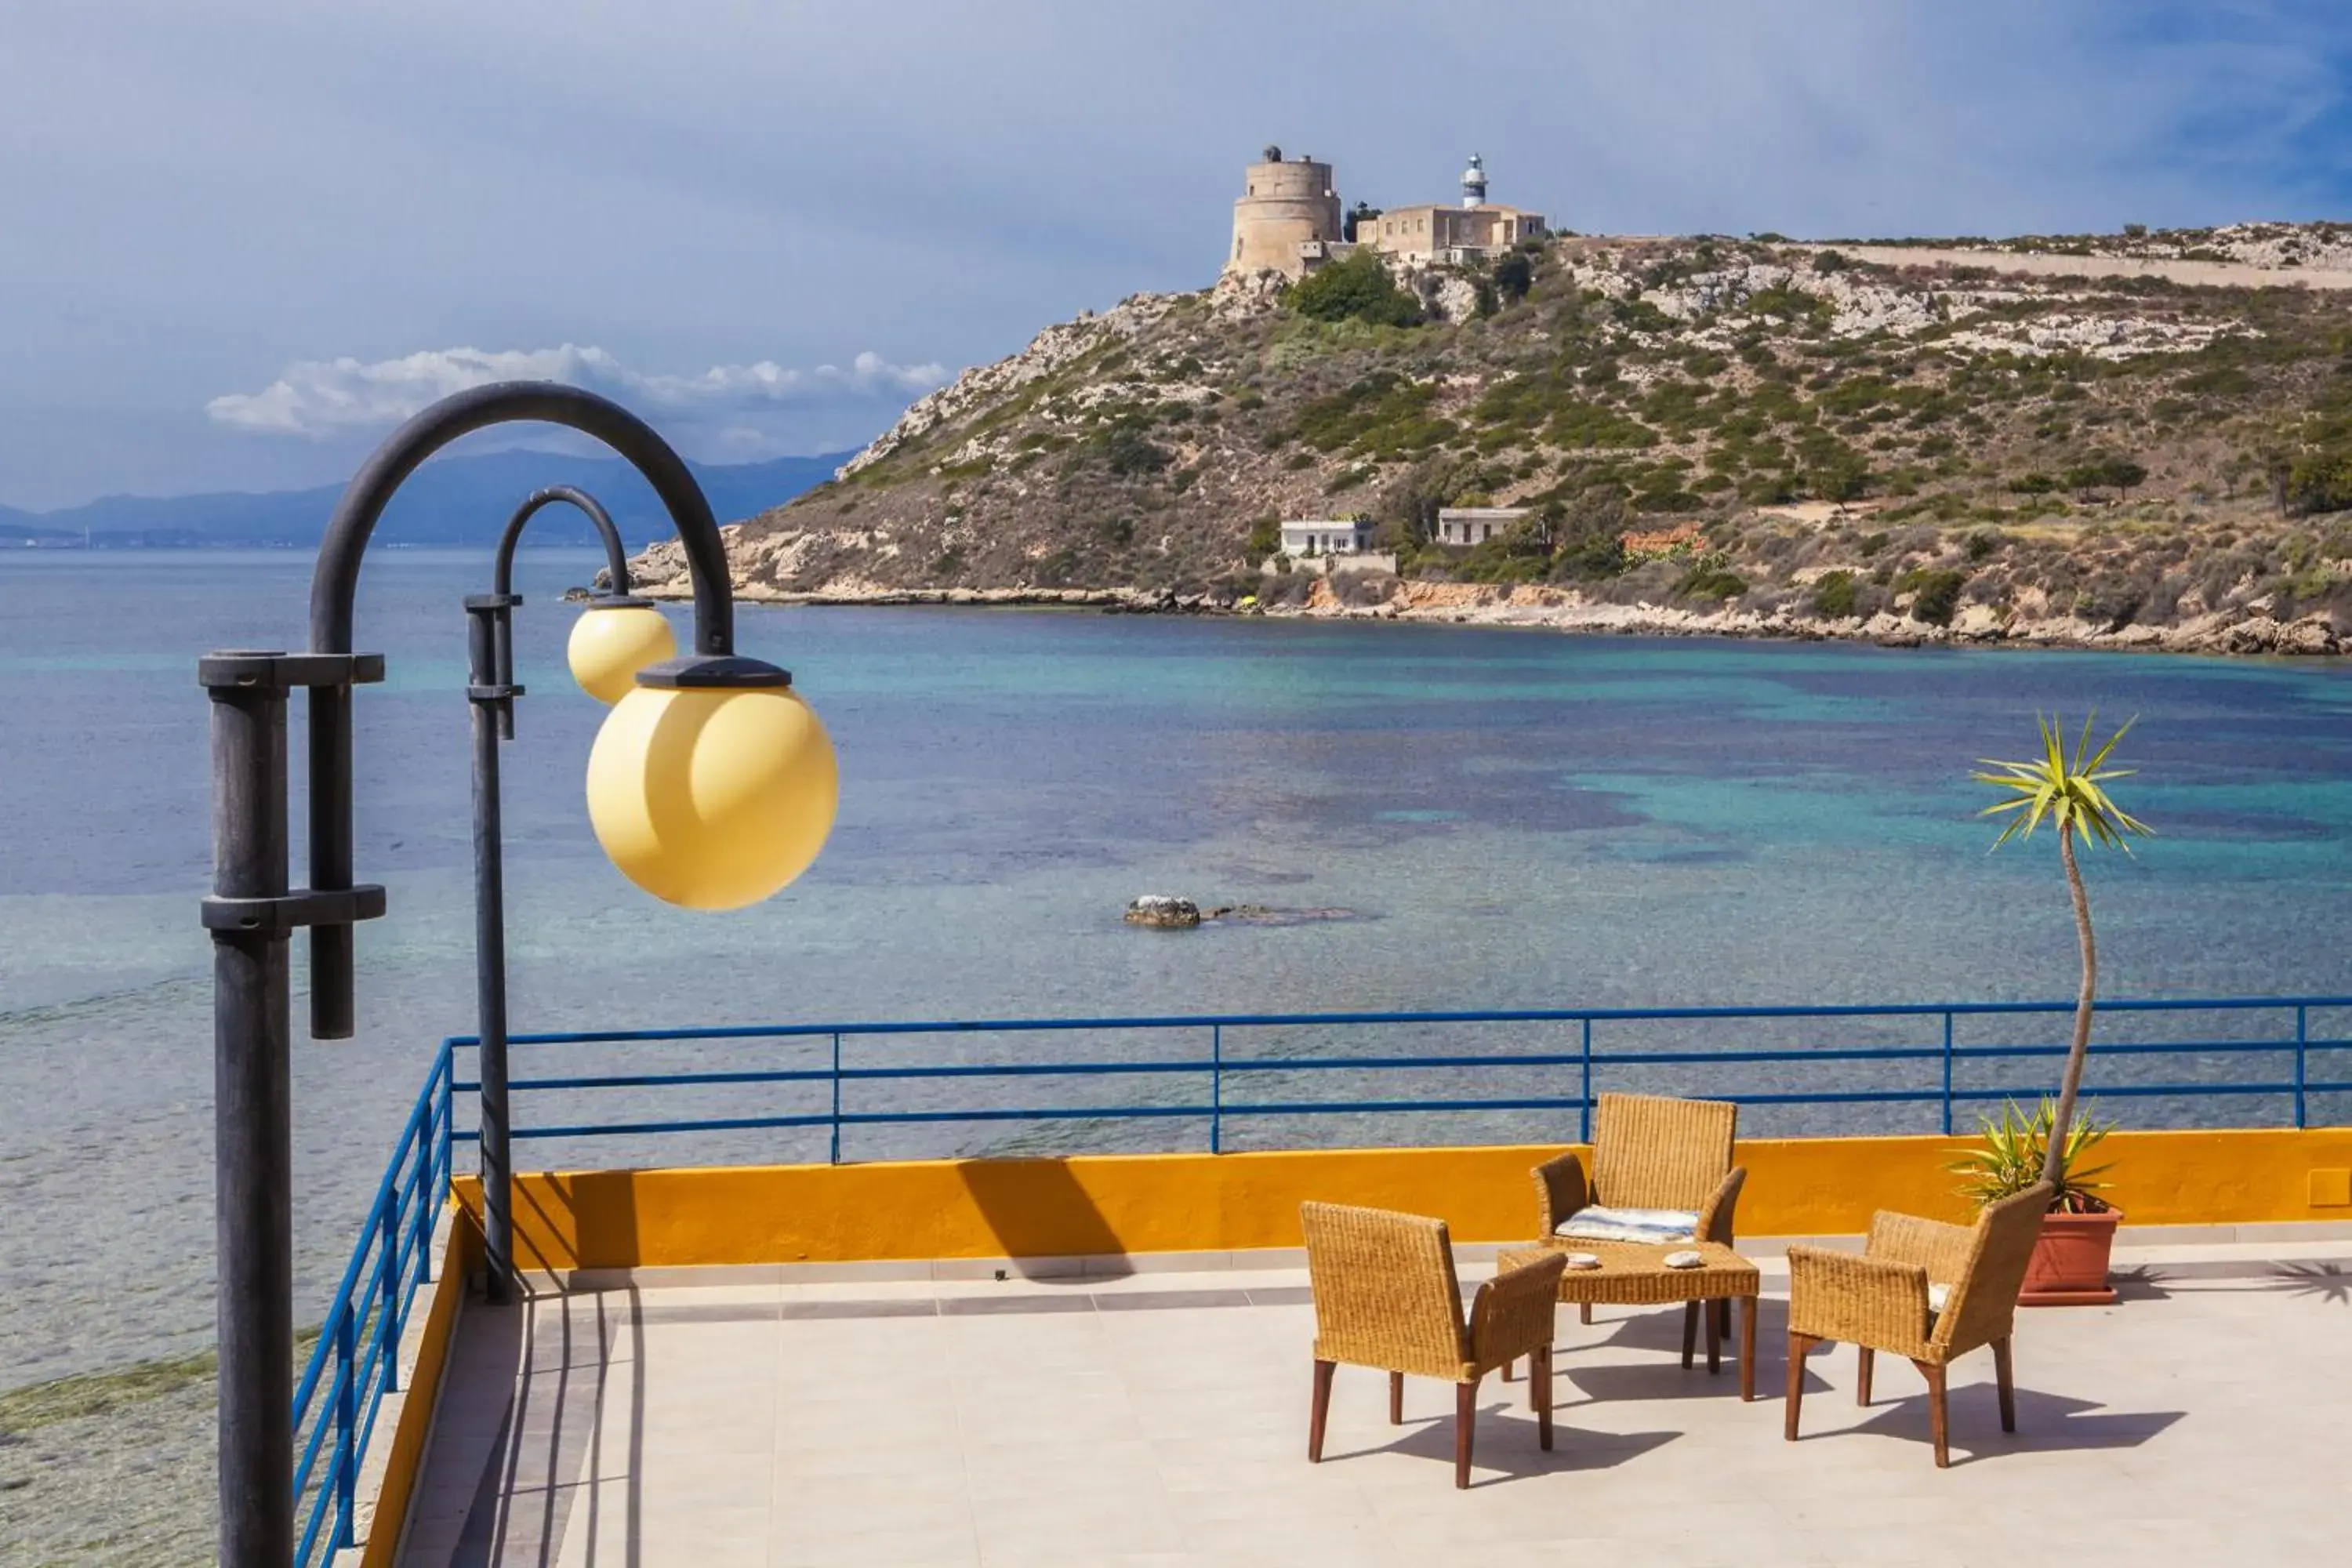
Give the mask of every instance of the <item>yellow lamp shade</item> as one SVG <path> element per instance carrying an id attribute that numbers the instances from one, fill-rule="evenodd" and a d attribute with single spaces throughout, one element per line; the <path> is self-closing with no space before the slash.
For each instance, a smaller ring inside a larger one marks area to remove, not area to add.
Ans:
<path id="1" fill-rule="evenodd" d="M 638 687 L 612 707 L 592 749 L 587 773 L 588 812 L 598 840 L 617 868 L 638 887 L 675 905 L 710 910 L 740 908 L 766 899 L 794 879 L 814 861 L 828 837 L 838 805 L 838 772 L 832 742 L 813 710 L 790 688 L 685 689 Z"/>
<path id="2" fill-rule="evenodd" d="M 592 605 L 574 624 L 567 645 L 568 664 L 577 683 L 599 701 L 612 706 L 634 690 L 637 671 L 676 656 L 676 640 L 669 623 L 657 608 L 643 604 L 601 606 Z"/>

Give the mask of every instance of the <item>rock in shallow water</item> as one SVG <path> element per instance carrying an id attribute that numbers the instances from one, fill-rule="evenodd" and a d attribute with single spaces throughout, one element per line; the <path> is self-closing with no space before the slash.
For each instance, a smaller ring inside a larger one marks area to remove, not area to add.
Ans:
<path id="1" fill-rule="evenodd" d="M 1160 928 L 1180 929 L 1199 926 L 1202 917 L 1198 906 L 1189 899 L 1161 895 L 1144 895 L 1133 900 L 1128 907 L 1124 918 L 1129 923 Z"/>

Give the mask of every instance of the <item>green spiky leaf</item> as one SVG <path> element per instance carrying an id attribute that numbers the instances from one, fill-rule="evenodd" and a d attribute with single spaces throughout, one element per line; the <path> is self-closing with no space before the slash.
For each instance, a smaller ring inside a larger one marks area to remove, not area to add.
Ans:
<path id="1" fill-rule="evenodd" d="M 2054 1100 L 2045 1098 L 2030 1115 L 2012 1103 L 2004 1104 L 1999 1118 L 1980 1117 L 1979 1142 L 1945 1167 L 1961 1179 L 1958 1194 L 1979 1205 L 1990 1204 L 2030 1188 L 2043 1178 L 2056 1110 Z M 2074 1119 L 2063 1141 L 2053 1212 L 2097 1212 L 2108 1206 L 2097 1194 L 2106 1188 L 2107 1164 L 2085 1165 L 2084 1156 L 2106 1138 L 2110 1126 L 2085 1113 Z"/>
<path id="2" fill-rule="evenodd" d="M 2127 721 L 2094 752 L 2090 745 L 2095 715 L 2088 717 L 2070 756 L 2063 727 L 2055 718 L 2038 720 L 2042 754 L 2032 761 L 1979 760 L 1985 771 L 1973 773 L 1972 779 L 2003 792 L 2007 797 L 1982 810 L 1981 816 L 2008 816 L 1994 847 L 2014 837 L 2029 837 L 2045 823 L 2089 842 L 2128 851 L 2127 837 L 2152 837 L 2155 830 L 2117 805 L 2104 786 L 2112 780 L 2131 776 L 2136 770 L 2108 768 L 2105 763 L 2136 721 Z"/>

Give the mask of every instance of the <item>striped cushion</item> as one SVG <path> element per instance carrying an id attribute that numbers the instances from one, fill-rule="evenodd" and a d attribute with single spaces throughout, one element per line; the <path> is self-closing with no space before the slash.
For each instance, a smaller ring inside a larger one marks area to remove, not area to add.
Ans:
<path id="1" fill-rule="evenodd" d="M 1941 1315 L 1946 1307 L 1951 1288 L 1949 1284 L 1929 1282 L 1927 1297 L 1928 1309 L 1932 1316 Z"/>
<path id="2" fill-rule="evenodd" d="M 1556 1236 L 1580 1239 L 1659 1244 L 1694 1242 L 1698 1216 L 1695 1211 L 1591 1205 L 1580 1210 L 1556 1226 Z"/>

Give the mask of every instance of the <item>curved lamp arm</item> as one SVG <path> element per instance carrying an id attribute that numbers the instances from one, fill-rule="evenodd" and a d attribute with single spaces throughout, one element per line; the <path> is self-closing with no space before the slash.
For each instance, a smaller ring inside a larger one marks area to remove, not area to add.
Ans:
<path id="1" fill-rule="evenodd" d="M 564 426 L 596 438 L 635 467 L 652 486 L 677 530 L 692 584 L 695 654 L 723 657 L 733 654 L 732 599 L 723 542 L 707 500 L 681 458 L 646 424 L 616 404 L 592 392 L 557 383 L 517 382 L 490 384 L 454 395 L 414 416 L 373 454 L 348 485 L 328 525 L 312 580 L 311 644 L 314 653 L 351 653 L 352 608 L 361 559 L 378 519 L 398 487 L 430 456 L 464 435 L 506 422 L 541 422 Z"/>
<path id="2" fill-rule="evenodd" d="M 499 540 L 495 559 L 493 592 L 499 596 L 511 596 L 511 576 L 513 558 L 525 525 L 542 509 L 559 502 L 569 504 L 585 514 L 599 534 L 607 556 L 612 596 L 627 596 L 629 587 L 625 549 L 618 531 L 604 506 L 595 498 L 574 486 L 558 484 L 534 492 L 513 512 Z"/>
<path id="3" fill-rule="evenodd" d="M 661 678 L 680 684 L 785 684 L 790 678 L 771 666 L 733 658 L 732 598 L 724 545 L 709 502 L 682 458 L 644 421 L 612 401 L 577 387 L 549 382 L 510 382 L 462 391 L 421 411 L 396 430 L 362 465 L 336 505 L 320 550 L 311 587 L 311 652 L 350 656 L 359 564 L 378 520 L 400 485 L 432 455 L 464 435 L 511 421 L 559 424 L 595 438 L 632 464 L 648 480 L 677 530 L 692 584 L 695 656 Z M 352 691 L 348 684 L 310 688 L 309 796 L 310 888 L 323 892 L 352 887 Z M 311 1035 L 317 1038 L 345 1038 L 353 1033 L 353 931 L 350 923 L 322 922 L 310 926 Z"/>
<path id="4" fill-rule="evenodd" d="M 467 598 L 468 612 L 480 608 L 489 615 L 489 668 L 475 677 L 505 687 L 514 687 L 510 611 L 522 601 L 511 590 L 513 558 L 526 525 L 542 510 L 556 503 L 568 504 L 585 515 L 598 532 L 607 558 L 610 590 L 593 600 L 596 605 L 645 605 L 649 601 L 630 599 L 625 547 L 606 509 L 592 495 L 573 485 L 557 484 L 535 491 L 518 507 L 504 528 L 495 552 L 493 592 L 484 599 Z M 496 704 L 495 723 L 499 739 L 514 739 L 514 709 L 510 700 Z"/>

